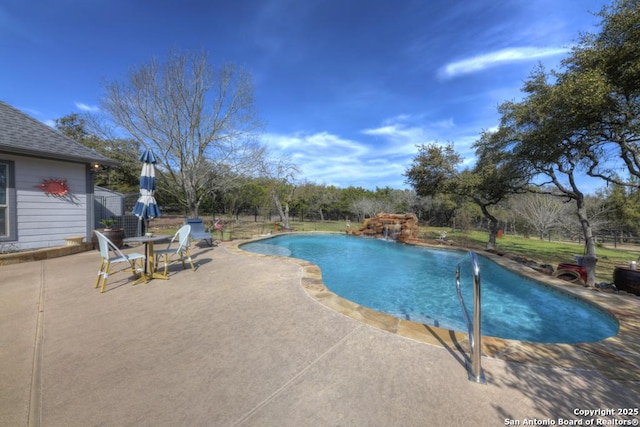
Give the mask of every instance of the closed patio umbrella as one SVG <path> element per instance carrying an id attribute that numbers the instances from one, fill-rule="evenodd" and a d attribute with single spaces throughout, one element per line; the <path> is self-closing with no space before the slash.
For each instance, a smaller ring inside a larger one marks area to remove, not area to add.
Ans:
<path id="1" fill-rule="evenodd" d="M 155 187 L 155 167 L 156 159 L 152 151 L 148 149 L 142 153 L 140 159 L 143 163 L 140 179 L 140 196 L 133 209 L 133 214 L 145 221 L 145 231 L 147 231 L 149 220 L 156 218 L 161 216 L 160 210 L 154 197 Z"/>

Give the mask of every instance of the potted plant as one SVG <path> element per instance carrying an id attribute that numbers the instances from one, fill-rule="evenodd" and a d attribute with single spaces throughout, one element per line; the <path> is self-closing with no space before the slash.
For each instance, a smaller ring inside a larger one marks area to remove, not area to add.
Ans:
<path id="1" fill-rule="evenodd" d="M 111 231 L 114 224 L 115 224 L 116 220 L 114 219 L 102 219 L 100 222 L 104 227 L 103 231 Z"/>
<path id="2" fill-rule="evenodd" d="M 216 237 L 219 241 L 220 237 L 222 241 L 232 241 L 232 236 L 231 238 L 232 233 L 230 229 L 226 228 L 226 225 L 220 218 L 216 217 L 215 220 L 214 225 L 214 229 L 216 233 Z"/>
<path id="3" fill-rule="evenodd" d="M 123 248 L 124 244 L 125 233 L 123 228 L 117 227 L 113 227 L 117 224 L 117 220 L 112 218 L 110 219 L 102 219 L 100 222 L 104 228 L 97 230 L 99 231 L 119 248 Z M 92 238 L 92 242 L 94 249 L 98 249 L 98 243 L 97 238 L 94 233 Z"/>

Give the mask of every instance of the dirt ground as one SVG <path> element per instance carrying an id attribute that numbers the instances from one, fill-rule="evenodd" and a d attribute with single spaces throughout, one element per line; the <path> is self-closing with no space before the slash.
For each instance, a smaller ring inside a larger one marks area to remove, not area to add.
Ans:
<path id="1" fill-rule="evenodd" d="M 153 219 L 151 222 L 151 227 L 160 229 L 175 228 L 184 224 L 184 216 L 178 215 L 164 215 L 164 213 L 161 217 Z M 206 224 L 207 219 L 203 218 Z"/>
<path id="2" fill-rule="evenodd" d="M 222 223 L 224 224 L 225 229 L 230 229 L 234 239 L 247 239 L 268 232 L 273 231 L 273 223 L 262 220 L 256 221 L 253 216 L 248 217 L 237 220 L 221 216 Z M 183 215 L 167 215 L 163 214 L 160 218 L 153 219 L 150 224 L 151 228 L 156 231 L 167 230 L 175 231 L 184 224 L 185 218 Z M 212 229 L 213 221 L 211 215 L 199 217 L 204 220 L 205 229 L 209 231 Z"/>

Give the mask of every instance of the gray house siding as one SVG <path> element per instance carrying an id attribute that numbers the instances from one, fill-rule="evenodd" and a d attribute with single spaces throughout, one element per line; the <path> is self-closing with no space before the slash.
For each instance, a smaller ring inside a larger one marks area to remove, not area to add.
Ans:
<path id="1" fill-rule="evenodd" d="M 16 240 L 7 240 L 6 243 L 12 243 L 15 249 L 21 250 L 65 245 L 65 237 L 80 236 L 91 237 L 87 230 L 93 229 L 93 224 L 89 201 L 93 196 L 86 193 L 86 168 L 84 164 L 0 154 L 0 159 L 10 160 L 14 163 L 16 187 L 16 216 L 15 220 L 17 232 Z M 70 191 L 67 196 L 57 196 L 46 194 L 39 186 L 46 179 L 66 179 Z"/>
<path id="2" fill-rule="evenodd" d="M 0 100 L 0 162 L 10 165 L 8 196 L 9 203 L 2 206 L 5 222 L 0 233 L 0 251 L 22 250 L 65 245 L 65 238 L 83 236 L 90 239 L 94 225 L 93 180 L 90 172 L 92 166 L 115 166 L 116 162 L 69 138 L 61 133 Z M 59 196 L 48 194 L 37 186 L 50 179 L 66 180 L 69 190 L 68 194 Z"/>

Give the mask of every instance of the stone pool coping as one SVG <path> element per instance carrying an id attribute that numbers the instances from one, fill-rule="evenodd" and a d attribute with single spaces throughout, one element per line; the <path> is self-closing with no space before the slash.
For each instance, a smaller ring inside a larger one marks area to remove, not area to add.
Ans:
<path id="1" fill-rule="evenodd" d="M 492 260 L 501 266 L 544 285 L 553 287 L 591 303 L 614 316 L 618 320 L 620 327 L 617 335 L 593 343 L 560 344 L 536 343 L 483 336 L 481 341 L 483 356 L 513 362 L 540 366 L 591 370 L 595 369 L 608 378 L 626 382 L 640 383 L 640 301 L 636 296 L 607 293 L 544 275 L 527 266 L 505 257 L 484 251 L 473 249 L 477 253 Z M 231 251 L 246 256 L 269 257 L 298 264 L 302 268 L 301 285 L 308 295 L 330 309 L 379 329 L 416 341 L 443 347 L 452 352 L 469 353 L 468 334 L 402 319 L 367 308 L 339 296 L 329 290 L 324 284 L 320 268 L 311 262 L 295 258 L 253 253 L 240 249 L 240 245 L 274 237 L 269 235 L 242 241 L 233 241 L 229 247 Z M 469 250 L 466 248 L 421 243 L 420 246 L 457 250 Z M 332 233 L 307 232 L 298 234 L 328 234 Z"/>

